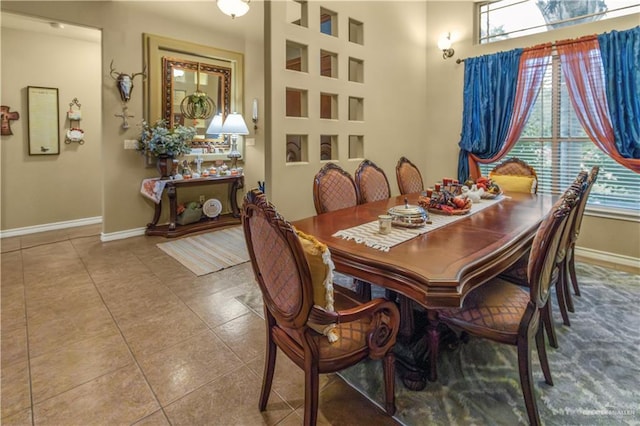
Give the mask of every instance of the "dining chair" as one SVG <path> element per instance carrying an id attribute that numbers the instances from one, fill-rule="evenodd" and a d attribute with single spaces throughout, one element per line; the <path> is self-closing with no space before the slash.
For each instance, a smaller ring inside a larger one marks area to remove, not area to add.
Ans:
<path id="1" fill-rule="evenodd" d="M 567 298 L 568 289 L 567 284 L 567 255 L 569 248 L 570 238 L 572 225 L 578 212 L 578 208 L 583 199 L 587 183 L 587 172 L 583 171 L 578 174 L 570 187 L 575 193 L 578 198 L 578 205 L 570 213 L 565 226 L 561 231 L 561 236 L 556 261 L 556 265 L 558 269 L 558 278 L 555 282 L 555 287 L 558 307 L 565 325 L 569 326 Z M 516 284 L 524 286 L 528 286 L 527 274 L 530 250 L 526 255 L 521 258 L 513 265 L 500 274 L 499 277 Z M 554 324 L 551 313 L 551 304 L 543 314 L 542 318 L 547 335 L 549 339 L 550 346 L 558 349 L 558 343 Z"/>
<path id="2" fill-rule="evenodd" d="M 374 163 L 366 158 L 359 165 L 355 173 L 355 181 L 360 197 L 360 202 L 364 203 L 382 200 L 390 198 L 391 195 L 389 182 L 384 171 Z"/>
<path id="3" fill-rule="evenodd" d="M 313 196 L 315 209 L 317 214 L 321 214 L 326 212 L 354 206 L 358 204 L 359 198 L 355 182 L 349 173 L 336 164 L 329 162 L 324 165 L 315 175 L 313 185 Z"/>
<path id="4" fill-rule="evenodd" d="M 544 333 L 540 321 L 541 317 L 549 306 L 548 299 L 550 288 L 558 278 L 558 270 L 556 262 L 562 231 L 571 212 L 577 204 L 578 196 L 573 188 L 569 188 L 565 193 L 554 205 L 538 228 L 533 241 L 527 270 L 528 288 L 520 286 L 500 278 L 495 278 L 472 291 L 466 296 L 460 308 L 447 310 L 437 310 L 439 321 L 468 334 L 517 347 L 519 376 L 521 387 L 530 424 L 539 426 L 540 420 L 533 387 L 531 351 L 532 342 L 535 341 L 541 366 L 546 384 L 553 385 L 552 379 L 546 352 Z M 430 361 L 435 364 L 437 360 L 437 348 L 431 348 Z"/>
<path id="5" fill-rule="evenodd" d="M 346 292 L 336 291 L 323 302 L 317 301 L 316 290 L 328 291 L 327 279 L 331 278 L 331 270 L 318 269 L 318 264 L 312 251 L 303 248 L 311 237 L 300 234 L 280 215 L 262 192 L 254 188 L 245 195 L 242 210 L 242 224 L 253 271 L 263 297 L 266 332 L 266 348 L 264 372 L 259 404 L 260 411 L 265 411 L 271 390 L 278 348 L 299 367 L 304 370 L 305 384 L 304 409 L 304 425 L 316 425 L 319 391 L 319 374 L 335 372 L 354 365 L 367 358 L 383 360 L 383 374 L 385 394 L 384 408 L 390 416 L 395 413 L 395 373 L 393 347 L 396 341 L 399 323 L 399 312 L 394 303 L 381 298 L 360 304 Z M 334 342 L 311 327 L 312 323 L 316 325 L 331 325 L 335 335 Z M 323 268 L 331 264 L 326 245 L 321 257 Z M 315 249 L 320 244 L 316 242 L 312 245 Z"/>
<path id="6" fill-rule="evenodd" d="M 568 270 L 568 278 L 565 282 L 565 291 L 567 298 L 567 307 L 570 312 L 574 312 L 574 308 L 571 296 L 568 287 L 568 281 L 570 280 L 575 294 L 579 296 L 581 295 L 576 275 L 574 259 L 575 255 L 575 248 L 580 232 L 583 217 L 587 202 L 593 186 L 597 179 L 599 172 L 599 166 L 593 166 L 589 173 L 585 190 L 576 211 L 575 217 L 571 224 L 571 228 L 565 262 Z"/>
<path id="7" fill-rule="evenodd" d="M 313 185 L 313 196 L 316 213 L 320 214 L 357 205 L 360 201 L 357 188 L 355 182 L 349 173 L 336 164 L 331 162 L 326 164 L 315 174 Z M 354 278 L 354 283 L 358 296 L 364 301 L 371 300 L 371 284 Z"/>
<path id="8" fill-rule="evenodd" d="M 418 168 L 409 160 L 406 157 L 402 156 L 399 160 L 396 166 L 396 175 L 398 187 L 401 194 L 421 193 L 424 189 L 424 186 L 421 174 Z"/>
<path id="9" fill-rule="evenodd" d="M 535 169 L 519 158 L 512 157 L 495 166 L 489 173 L 489 178 L 493 181 L 505 192 L 537 193 L 538 178 Z"/>

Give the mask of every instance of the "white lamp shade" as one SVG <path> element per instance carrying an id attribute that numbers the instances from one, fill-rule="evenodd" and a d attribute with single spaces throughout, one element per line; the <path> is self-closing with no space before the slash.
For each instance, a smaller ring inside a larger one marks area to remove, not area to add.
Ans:
<path id="1" fill-rule="evenodd" d="M 222 126 L 221 133 L 228 134 L 244 135 L 248 135 L 249 133 L 247 126 L 241 114 L 235 112 L 228 115 L 224 121 Z"/>
<path id="2" fill-rule="evenodd" d="M 223 123 L 222 116 L 221 114 L 216 114 L 211 121 L 206 131 L 207 136 L 208 135 L 218 135 L 222 133 L 222 127 Z"/>
<path id="3" fill-rule="evenodd" d="M 446 50 L 451 48 L 452 44 L 450 36 L 450 34 L 446 34 L 442 36 L 441 36 L 439 40 L 438 41 L 438 48 L 442 50 Z"/>
<path id="4" fill-rule="evenodd" d="M 245 15 L 249 10 L 248 1 L 242 0 L 216 0 L 217 5 L 220 10 L 225 14 L 232 17 L 239 17 Z"/>

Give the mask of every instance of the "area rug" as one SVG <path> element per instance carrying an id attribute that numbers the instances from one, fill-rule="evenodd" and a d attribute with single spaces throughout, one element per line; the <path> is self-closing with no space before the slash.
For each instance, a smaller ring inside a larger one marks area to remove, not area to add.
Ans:
<path id="1" fill-rule="evenodd" d="M 204 275 L 240 264 L 250 260 L 246 245 L 242 228 L 237 226 L 234 227 L 171 241 L 157 244 L 157 247 L 175 259 L 198 276 Z"/>
<path id="2" fill-rule="evenodd" d="M 575 313 L 570 315 L 571 327 L 563 326 L 556 304 L 554 317 L 559 344 L 559 349 L 547 348 L 554 386 L 547 385 L 544 381 L 535 349 L 533 353 L 533 373 L 537 404 L 542 423 L 548 425 L 640 425 L 640 310 L 640 276 L 582 263 L 576 264 L 582 297 L 574 297 Z M 484 339 L 472 338 L 466 343 L 440 353 L 438 368 L 438 382 L 428 383 L 423 391 L 411 391 L 404 386 L 400 378 L 401 368 L 397 367 L 396 384 L 396 420 L 403 425 L 506 425 L 529 424 L 520 387 L 516 348 L 508 345 L 494 343 Z M 366 361 L 339 373 L 342 378 L 376 404 L 382 405 L 383 397 L 382 365 L 380 361 Z M 257 287 L 252 293 L 237 298 L 261 315 L 261 301 Z M 374 296 L 385 293 L 374 287 Z"/>

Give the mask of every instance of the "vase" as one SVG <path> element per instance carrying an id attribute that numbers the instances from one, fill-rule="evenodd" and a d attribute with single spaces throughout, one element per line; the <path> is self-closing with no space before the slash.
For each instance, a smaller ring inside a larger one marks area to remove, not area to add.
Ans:
<path id="1" fill-rule="evenodd" d="M 159 172 L 161 179 L 168 179 L 171 177 L 171 173 L 173 164 L 173 157 L 166 155 L 159 155 L 157 158 L 157 168 Z"/>

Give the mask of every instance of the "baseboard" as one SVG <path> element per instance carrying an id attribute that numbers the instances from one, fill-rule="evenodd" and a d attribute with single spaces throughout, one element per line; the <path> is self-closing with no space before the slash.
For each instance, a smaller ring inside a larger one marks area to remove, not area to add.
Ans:
<path id="1" fill-rule="evenodd" d="M 110 233 L 102 233 L 100 238 L 102 242 L 105 242 L 118 240 L 132 237 L 141 236 L 145 235 L 146 226 L 141 228 L 139 228 L 121 231 Z"/>
<path id="2" fill-rule="evenodd" d="M 98 224 L 102 222 L 102 216 L 99 217 L 95 217 L 79 219 L 68 221 L 59 222 L 12 229 L 0 231 L 0 239 L 12 237 L 32 234 L 36 233 L 69 228 Z"/>
<path id="3" fill-rule="evenodd" d="M 628 256 L 586 248 L 576 247 L 575 251 L 575 255 L 590 260 L 611 263 L 625 266 L 633 268 L 640 268 L 640 259 Z"/>

